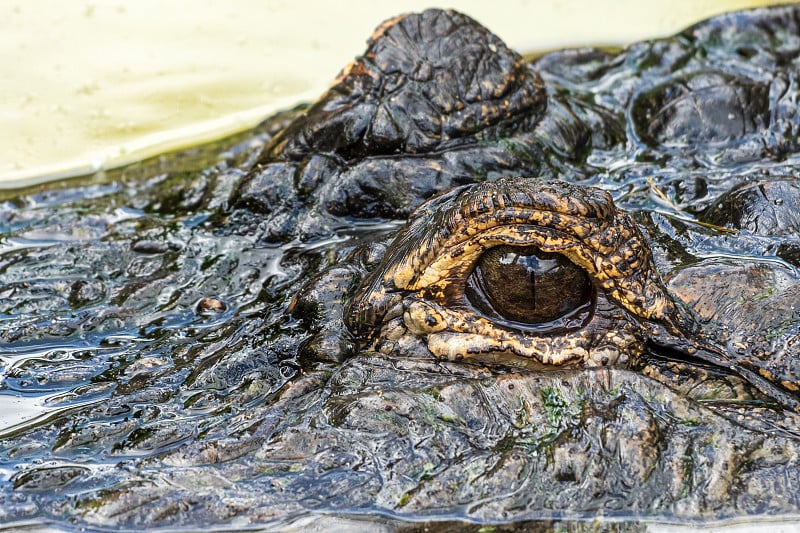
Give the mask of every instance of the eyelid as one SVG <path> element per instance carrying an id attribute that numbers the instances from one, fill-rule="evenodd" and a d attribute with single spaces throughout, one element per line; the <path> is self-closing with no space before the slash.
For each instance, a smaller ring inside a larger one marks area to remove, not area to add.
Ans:
<path id="1" fill-rule="evenodd" d="M 644 237 L 629 216 L 615 207 L 608 193 L 589 187 L 579 187 L 559 182 L 548 182 L 532 178 L 501 178 L 496 181 L 461 187 L 434 198 L 419 208 L 390 246 L 380 265 L 368 276 L 348 307 L 348 326 L 358 335 L 371 335 L 388 314 L 396 317 L 409 293 L 431 298 L 455 296 L 452 280 L 465 278 L 484 249 L 499 244 L 537 245 L 544 251 L 561 253 L 585 270 L 612 303 L 643 319 L 658 321 L 668 325 L 676 323 L 679 312 L 660 279 Z"/>
<path id="2" fill-rule="evenodd" d="M 460 276 L 465 277 L 485 252 L 494 247 L 503 245 L 538 248 L 543 253 L 559 253 L 588 272 L 594 272 L 596 268 L 589 255 L 571 238 L 558 230 L 530 224 L 515 224 L 490 228 L 440 252 L 439 256 L 435 259 L 418 275 L 417 279 L 404 286 L 408 290 L 420 290 L 434 287 Z M 394 279 L 396 287 L 398 281 Z"/>

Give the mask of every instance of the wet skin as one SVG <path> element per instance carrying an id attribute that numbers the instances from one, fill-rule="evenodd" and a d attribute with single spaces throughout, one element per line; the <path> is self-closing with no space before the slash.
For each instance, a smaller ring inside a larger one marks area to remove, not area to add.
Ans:
<path id="1" fill-rule="evenodd" d="M 1 199 L 0 299 L 3 390 L 43 401 L 46 415 L 0 434 L 0 518 L 125 528 L 274 523 L 313 512 L 497 522 L 609 516 L 619 519 L 663 517 L 678 521 L 796 513 L 800 506 L 791 481 L 799 477 L 797 268 L 800 262 L 797 162 L 798 12 L 790 7 L 723 15 L 669 38 L 619 50 L 574 49 L 525 60 L 473 20 L 457 13 L 432 10 L 387 21 L 317 103 L 283 113 L 229 142 L 136 165 L 109 177 L 9 193 Z"/>

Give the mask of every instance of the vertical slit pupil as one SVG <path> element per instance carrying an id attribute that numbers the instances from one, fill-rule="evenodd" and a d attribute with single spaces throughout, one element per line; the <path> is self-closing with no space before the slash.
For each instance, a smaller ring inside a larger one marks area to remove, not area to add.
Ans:
<path id="1" fill-rule="evenodd" d="M 585 305 L 591 298 L 591 283 L 585 271 L 560 254 L 542 252 L 533 247 L 498 246 L 486 251 L 479 260 L 467 283 L 468 300 L 489 316 L 496 315 L 503 319 L 525 324 L 539 324 L 556 320 Z"/>

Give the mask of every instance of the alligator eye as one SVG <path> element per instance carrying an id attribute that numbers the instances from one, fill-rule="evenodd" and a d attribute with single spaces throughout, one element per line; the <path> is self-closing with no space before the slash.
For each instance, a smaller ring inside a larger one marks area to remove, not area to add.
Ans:
<path id="1" fill-rule="evenodd" d="M 560 326 L 569 328 L 573 325 L 569 319 L 578 315 L 585 315 L 592 299 L 592 285 L 585 271 L 560 254 L 542 252 L 533 247 L 497 246 L 485 252 L 478 261 L 476 267 L 467 280 L 465 291 L 468 300 L 487 317 L 509 321 L 526 327 L 549 324 L 562 319 L 566 319 Z"/>

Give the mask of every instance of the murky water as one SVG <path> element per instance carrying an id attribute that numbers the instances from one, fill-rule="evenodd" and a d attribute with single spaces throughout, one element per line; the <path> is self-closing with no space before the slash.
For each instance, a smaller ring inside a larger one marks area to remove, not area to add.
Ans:
<path id="1" fill-rule="evenodd" d="M 365 41 L 378 23 L 403 11 L 419 11 L 431 5 L 428 1 L 414 0 L 398 5 L 361 0 L 349 4 L 347 8 L 314 0 L 293 2 L 240 0 L 223 5 L 209 0 L 190 0 L 122 2 L 72 2 L 55 5 L 45 0 L 0 2 L 0 182 L 0 187 L 86 174 L 230 134 L 248 128 L 276 110 L 316 96 L 330 83 L 340 69 L 362 50 Z M 513 1 L 496 6 L 473 0 L 457 0 L 447 5 L 476 17 L 516 49 L 543 49 L 592 43 L 623 44 L 643 38 L 666 35 L 704 17 L 730 9 L 773 3 L 766 0 L 739 0 L 673 1 L 644 5 L 633 0 L 594 1 L 570 0 Z"/>

